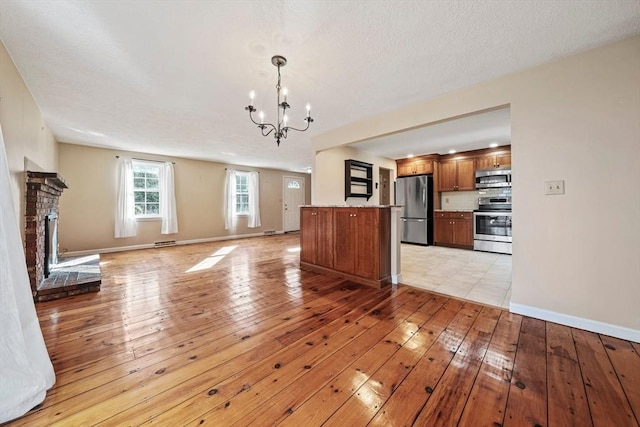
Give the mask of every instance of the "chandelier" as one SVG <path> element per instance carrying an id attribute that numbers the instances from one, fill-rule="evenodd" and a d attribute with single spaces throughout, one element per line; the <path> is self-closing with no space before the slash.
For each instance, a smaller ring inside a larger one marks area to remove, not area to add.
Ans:
<path id="1" fill-rule="evenodd" d="M 306 116 L 304 120 L 307 126 L 303 129 L 294 128 L 288 125 L 289 118 L 285 112 L 290 106 L 287 102 L 287 96 L 288 92 L 286 88 L 281 88 L 281 81 L 280 68 L 286 65 L 287 61 L 285 57 L 278 55 L 274 55 L 271 59 L 272 64 L 278 68 L 278 79 L 276 87 L 277 91 L 277 120 L 275 125 L 270 123 L 264 123 L 264 112 L 260 111 L 258 115 L 260 123 L 256 122 L 253 117 L 253 113 L 257 111 L 254 105 L 255 91 L 250 91 L 250 104 L 245 109 L 249 114 L 250 120 L 260 128 L 263 136 L 269 136 L 273 131 L 278 147 L 282 138 L 286 140 L 288 131 L 293 130 L 303 132 L 307 130 L 313 121 L 310 115 L 310 105 L 306 104 Z M 281 100 L 281 91 L 283 97 Z"/>

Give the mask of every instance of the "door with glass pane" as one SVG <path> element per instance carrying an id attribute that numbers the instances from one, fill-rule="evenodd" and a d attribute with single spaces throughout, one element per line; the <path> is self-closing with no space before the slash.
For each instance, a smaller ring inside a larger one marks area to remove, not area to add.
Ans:
<path id="1" fill-rule="evenodd" d="M 300 229 L 300 206 L 304 204 L 305 198 L 305 180 L 301 177 L 292 177 L 284 176 L 283 181 L 283 228 L 285 232 L 290 231 L 296 231 Z"/>

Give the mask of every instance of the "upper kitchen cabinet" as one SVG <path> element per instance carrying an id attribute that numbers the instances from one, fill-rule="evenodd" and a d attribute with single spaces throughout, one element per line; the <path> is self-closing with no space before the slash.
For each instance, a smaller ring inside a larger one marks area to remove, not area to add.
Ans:
<path id="1" fill-rule="evenodd" d="M 433 156 L 420 156 L 412 158 L 396 160 L 397 170 L 397 177 L 432 174 L 434 170 Z"/>
<path id="2" fill-rule="evenodd" d="M 445 160 L 440 162 L 438 186 L 438 191 L 456 191 L 475 190 L 475 158 L 467 158 L 455 159 Z"/>
<path id="3" fill-rule="evenodd" d="M 476 160 L 476 169 L 479 170 L 497 168 L 507 168 L 511 166 L 511 155 L 510 146 L 505 147 L 499 147 L 495 150 L 486 154 L 478 156 Z"/>

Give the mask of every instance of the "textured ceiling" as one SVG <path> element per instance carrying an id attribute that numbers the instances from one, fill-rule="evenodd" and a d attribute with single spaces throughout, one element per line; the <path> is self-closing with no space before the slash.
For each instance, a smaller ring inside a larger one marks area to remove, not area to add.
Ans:
<path id="1" fill-rule="evenodd" d="M 0 35 L 58 141 L 225 162 L 302 171 L 311 165 L 311 137 L 339 126 L 603 44 L 640 33 L 640 0 L 436 1 L 315 0 L 211 1 L 0 1 Z M 275 69 L 269 60 L 274 53 L 286 56 L 290 62 L 282 70 L 284 86 L 289 87 L 292 125 L 302 125 L 306 101 L 311 103 L 314 120 L 311 130 L 303 134 L 291 133 L 278 149 L 273 138 L 263 138 L 244 112 L 250 89 L 257 91 L 256 106 L 265 110 L 268 120 L 275 115 Z"/>

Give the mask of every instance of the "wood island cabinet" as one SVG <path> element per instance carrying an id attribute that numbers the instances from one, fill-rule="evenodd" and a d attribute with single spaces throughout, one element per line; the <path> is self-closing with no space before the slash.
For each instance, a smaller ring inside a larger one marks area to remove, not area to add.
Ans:
<path id="1" fill-rule="evenodd" d="M 468 249 L 473 247 L 473 212 L 461 212 L 441 211 L 434 214 L 434 241 L 436 245 L 443 246 L 449 246 Z"/>
<path id="2" fill-rule="evenodd" d="M 438 191 L 454 191 L 475 190 L 475 162 L 473 158 L 469 159 L 459 159 L 442 161 L 440 164 L 439 174 Z"/>
<path id="3" fill-rule="evenodd" d="M 322 207 L 313 208 L 303 207 L 301 211 L 301 261 L 319 265 L 328 268 L 333 268 L 333 260 L 334 256 L 333 247 L 333 209 Z"/>
<path id="4" fill-rule="evenodd" d="M 301 215 L 301 247 L 300 264 L 302 269 L 341 276 L 350 280 L 379 288 L 390 281 L 391 269 L 391 224 L 390 207 L 365 207 L 361 208 L 339 207 L 303 207 Z M 331 230 L 327 230 L 329 217 L 333 218 Z M 332 264 L 328 264 L 326 258 L 331 253 L 333 257 Z M 318 243 L 329 235 L 333 237 L 322 242 L 323 247 Z M 319 210 L 326 211 L 323 221 Z"/>

